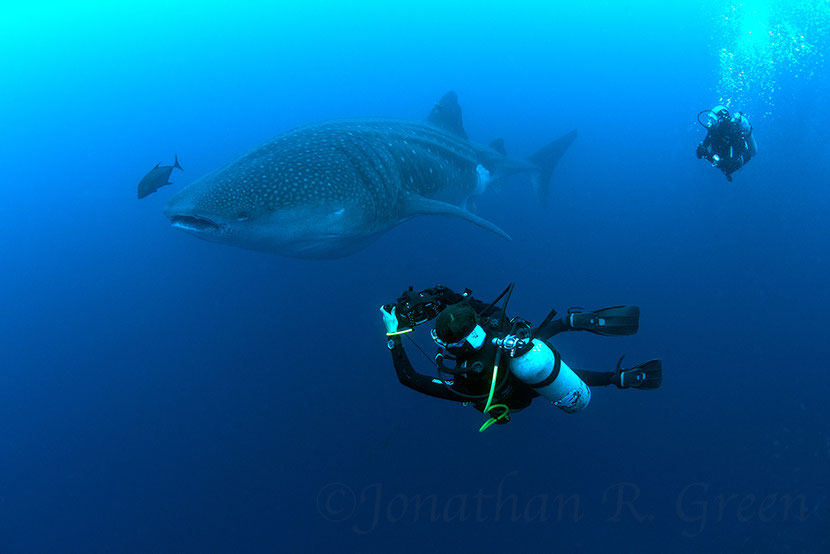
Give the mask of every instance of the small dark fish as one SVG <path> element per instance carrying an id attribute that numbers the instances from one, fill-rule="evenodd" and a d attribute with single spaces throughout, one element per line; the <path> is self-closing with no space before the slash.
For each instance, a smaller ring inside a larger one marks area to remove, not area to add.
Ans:
<path id="1" fill-rule="evenodd" d="M 143 198 L 156 191 L 163 186 L 173 184 L 168 180 L 174 168 L 183 169 L 179 164 L 176 155 L 172 166 L 161 166 L 158 164 L 145 175 L 138 184 L 138 199 Z"/>

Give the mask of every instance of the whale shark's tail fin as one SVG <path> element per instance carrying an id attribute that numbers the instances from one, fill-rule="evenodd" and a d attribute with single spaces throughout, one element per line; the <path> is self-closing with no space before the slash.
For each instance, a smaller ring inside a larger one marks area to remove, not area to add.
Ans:
<path id="1" fill-rule="evenodd" d="M 540 171 L 536 178 L 535 186 L 542 202 L 545 203 L 548 196 L 551 176 L 558 162 L 571 144 L 577 136 L 577 131 L 573 130 L 547 145 L 531 156 L 529 160 L 538 167 Z"/>

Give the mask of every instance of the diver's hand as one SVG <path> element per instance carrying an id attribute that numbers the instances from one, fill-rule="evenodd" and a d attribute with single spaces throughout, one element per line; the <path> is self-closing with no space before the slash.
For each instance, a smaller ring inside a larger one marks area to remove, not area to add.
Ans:
<path id="1" fill-rule="evenodd" d="M 705 155 L 706 150 L 701 143 L 697 146 L 696 153 L 696 154 L 699 160 L 700 159 Z"/>
<path id="2" fill-rule="evenodd" d="M 398 321 L 395 313 L 396 309 L 393 305 L 392 309 L 389 312 L 384 309 L 384 306 L 381 306 L 380 309 L 382 316 L 383 322 L 386 329 L 387 335 L 392 335 L 398 333 Z"/>

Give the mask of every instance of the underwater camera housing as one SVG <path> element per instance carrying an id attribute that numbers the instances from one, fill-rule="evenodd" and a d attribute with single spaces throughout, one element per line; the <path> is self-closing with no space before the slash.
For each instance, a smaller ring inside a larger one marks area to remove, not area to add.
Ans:
<path id="1" fill-rule="evenodd" d="M 435 318 L 446 305 L 445 296 L 449 289 L 441 285 L 416 292 L 412 286 L 405 290 L 394 305 L 387 305 L 383 307 L 389 312 L 394 306 L 396 310 L 396 316 L 400 325 L 411 328 Z"/>

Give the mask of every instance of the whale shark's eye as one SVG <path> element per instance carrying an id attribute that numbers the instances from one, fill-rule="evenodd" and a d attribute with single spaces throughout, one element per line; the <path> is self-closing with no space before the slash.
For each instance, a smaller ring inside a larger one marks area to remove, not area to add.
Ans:
<path id="1" fill-rule="evenodd" d="M 248 214 L 244 212 L 240 212 L 237 217 L 237 221 L 241 222 L 246 221 L 250 218 Z"/>

